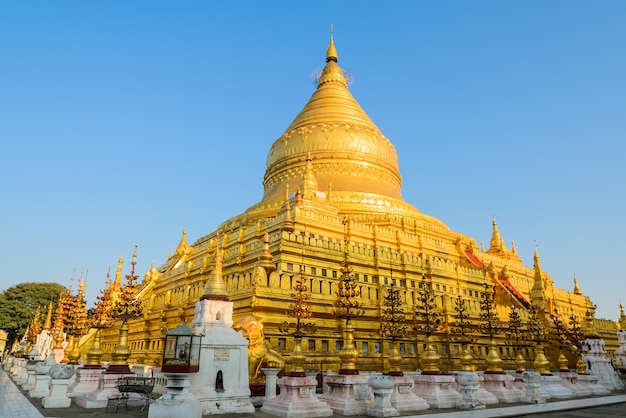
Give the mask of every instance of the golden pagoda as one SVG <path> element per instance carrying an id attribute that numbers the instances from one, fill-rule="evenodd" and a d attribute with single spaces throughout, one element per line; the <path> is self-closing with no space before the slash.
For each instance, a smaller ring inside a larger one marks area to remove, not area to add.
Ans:
<path id="1" fill-rule="evenodd" d="M 584 319 L 594 306 L 577 285 L 575 292 L 556 288 L 550 276 L 541 270 L 537 250 L 533 268 L 524 265 L 514 246 L 506 247 L 494 218 L 490 249 L 480 248 L 474 239 L 452 230 L 443 222 L 426 214 L 404 200 L 401 193 L 402 179 L 394 146 L 351 95 L 332 37 L 325 58 L 326 63 L 311 97 L 285 131 L 270 146 L 263 183 L 263 198 L 243 213 L 223 222 L 217 229 L 188 244 L 186 229 L 176 249 L 160 267 L 146 271 L 138 296 L 143 308 L 143 316 L 129 320 L 128 343 L 132 361 L 159 366 L 162 356 L 165 332 L 193 319 L 195 303 L 200 300 L 211 274 L 211 267 L 219 264 L 229 300 L 234 302 L 233 322 L 246 331 L 254 323 L 256 339 L 251 339 L 251 353 L 279 353 L 287 362 L 294 351 L 294 337 L 279 332 L 292 302 L 293 289 L 300 277 L 306 277 L 311 313 L 317 332 L 302 338 L 308 368 L 338 371 L 341 363 L 342 321 L 333 315 L 344 256 L 348 256 L 359 287 L 361 315 L 352 320 L 354 344 L 358 352 L 357 369 L 384 371 L 390 341 L 383 336 L 381 321 L 385 297 L 393 284 L 409 322 L 416 309 L 421 281 L 431 285 L 445 324 L 454 322 L 454 305 L 459 296 L 465 300 L 467 321 L 479 321 L 486 285 L 494 289 L 494 310 L 506 322 L 513 305 L 524 321 L 532 301 L 540 305 L 546 315 L 555 301 L 569 308 L 561 312 L 565 320 L 572 315 Z M 445 325 L 432 334 L 432 344 L 440 357 L 440 370 L 459 369 L 462 343 Z M 402 359 L 400 370 L 415 370 L 426 344 L 423 335 L 409 332 L 395 340 Z M 521 353 L 530 366 L 535 357 L 534 346 L 517 351 L 505 344 L 504 333 L 494 336 L 503 369 L 516 369 L 516 355 Z M 468 335 L 474 365 L 484 371 L 490 348 L 490 337 L 473 330 Z M 118 336 L 119 325 L 102 330 L 105 361 Z M 612 338 L 610 324 L 596 324 L 599 333 L 606 329 L 607 349 Z M 222 256 L 221 263 L 213 263 L 216 253 Z M 557 367 L 557 357 L 549 359 Z M 571 367 L 577 362 L 572 356 Z"/>

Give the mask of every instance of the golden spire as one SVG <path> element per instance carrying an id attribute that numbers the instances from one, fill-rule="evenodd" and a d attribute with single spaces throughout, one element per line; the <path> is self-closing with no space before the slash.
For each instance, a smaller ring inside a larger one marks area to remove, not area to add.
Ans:
<path id="1" fill-rule="evenodd" d="M 289 232 L 293 232 L 294 230 L 294 223 L 292 219 L 290 202 L 289 201 L 289 186 L 287 183 L 286 187 L 285 202 L 285 215 L 283 223 L 282 230 Z"/>
<path id="2" fill-rule="evenodd" d="M 333 204 L 339 207 L 354 210 L 353 206 L 359 206 L 359 211 L 388 212 L 393 206 L 395 213 L 419 214 L 418 209 L 403 201 L 401 193 L 401 178 L 396 150 L 357 102 L 348 89 L 348 81 L 338 63 L 338 56 L 332 35 L 326 55 L 326 63 L 318 80 L 316 90 L 300 112 L 280 137 L 274 143 L 268 155 L 264 182 L 264 193 L 262 202 L 250 208 L 251 212 L 265 208 L 271 200 L 278 206 L 282 203 L 282 194 L 287 184 L 296 189 L 306 165 L 310 164 L 307 172 L 314 173 L 318 184 L 328 185 L 332 180 Z M 364 208 L 361 202 L 365 193 L 377 202 Z M 303 190 L 304 198 L 309 198 L 310 190 Z"/>
<path id="3" fill-rule="evenodd" d="M 305 199 L 308 198 L 310 199 L 318 190 L 318 183 L 313 172 L 311 161 L 311 156 L 308 152 L 307 156 L 305 168 L 303 175 L 300 181 L 300 187 L 302 194 Z"/>
<path id="4" fill-rule="evenodd" d="M 547 309 L 546 300 L 545 290 L 543 284 L 543 273 L 541 269 L 539 257 L 537 248 L 535 248 L 534 255 L 534 271 L 535 271 L 533 288 L 530 293 L 531 299 L 533 303 L 537 307 L 542 309 L 544 313 L 549 313 L 545 310 Z"/>
<path id="5" fill-rule="evenodd" d="M 302 201 L 302 193 L 300 188 L 298 186 L 295 197 L 295 203 L 296 207 L 302 207 L 303 202 Z"/>
<path id="6" fill-rule="evenodd" d="M 338 62 L 338 55 L 334 44 L 333 35 L 333 27 L 331 23 L 330 28 L 330 42 L 326 55 L 326 62 L 332 61 L 337 62 Z"/>
<path id="7" fill-rule="evenodd" d="M 33 321 L 30 326 L 29 329 L 29 341 L 33 343 L 33 344 L 36 343 L 37 337 L 37 336 L 41 331 L 40 321 L 39 319 L 41 314 L 40 309 L 38 306 L 34 315 Z"/>
<path id="8" fill-rule="evenodd" d="M 574 277 L 574 286 L 573 293 L 577 295 L 582 295 L 583 293 L 579 286 L 578 281 L 575 275 Z"/>
<path id="9" fill-rule="evenodd" d="M 228 297 L 222 275 L 222 268 L 223 262 L 220 245 L 218 245 L 215 251 L 215 254 L 212 263 L 212 269 L 204 289 L 203 294 L 200 300 L 228 300 Z"/>
<path id="10" fill-rule="evenodd" d="M 624 311 L 624 307 L 620 299 L 619 309 L 620 307 L 620 322 L 619 320 L 621 330 L 626 330 L 626 315 Z"/>
<path id="11" fill-rule="evenodd" d="M 276 269 L 273 262 L 273 258 L 269 248 L 269 235 L 267 231 L 266 231 L 263 237 L 263 248 L 262 253 L 259 257 L 259 266 L 264 268 L 268 273 Z"/>
<path id="12" fill-rule="evenodd" d="M 121 288 L 122 269 L 123 263 L 123 256 L 120 256 L 117 268 L 114 282 L 112 284 L 112 291 L 117 292 L 119 292 Z"/>
<path id="13" fill-rule="evenodd" d="M 49 331 L 52 327 L 52 312 L 53 306 L 52 302 L 49 303 L 47 315 L 44 324 L 43 329 Z"/>
<path id="14" fill-rule="evenodd" d="M 54 328 L 53 333 L 55 336 L 54 345 L 53 349 L 63 349 L 62 344 L 64 338 L 63 333 L 65 313 L 65 303 L 66 294 L 61 291 L 55 314 Z"/>
<path id="15" fill-rule="evenodd" d="M 185 253 L 190 247 L 186 240 L 186 228 L 184 228 L 180 242 L 177 247 L 176 250 L 176 254 L 181 255 Z"/>
<path id="16" fill-rule="evenodd" d="M 490 253 L 499 253 L 507 249 L 504 245 L 503 240 L 499 232 L 495 218 L 494 217 L 492 222 L 493 226 L 492 237 L 490 243 L 490 249 L 486 252 Z"/>

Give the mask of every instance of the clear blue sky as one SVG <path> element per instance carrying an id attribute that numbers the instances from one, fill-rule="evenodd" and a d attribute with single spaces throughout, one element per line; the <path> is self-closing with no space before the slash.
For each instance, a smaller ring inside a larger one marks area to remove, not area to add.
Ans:
<path id="1" fill-rule="evenodd" d="M 138 269 L 141 276 L 152 262 L 161 266 L 186 227 L 190 243 L 213 230 L 222 222 L 261 200 L 266 154 L 315 90 L 310 76 L 323 67 L 331 22 L 341 65 L 354 76 L 351 92 L 399 152 L 404 198 L 423 212 L 439 218 L 452 228 L 488 245 L 494 215 L 508 247 L 512 239 L 528 267 L 537 243 L 543 267 L 561 288 L 572 289 L 575 274 L 582 289 L 598 306 L 598 316 L 617 320 L 620 297 L 625 300 L 626 170 L 626 1 L 567 1 L 448 1 L 364 2 L 360 1 L 208 2 L 113 1 L 3 2 L 0 6 L 0 185 L 0 290 L 24 281 L 54 281 L 67 285 L 75 265 L 77 277 L 88 268 L 87 289 L 91 303 L 104 285 L 107 268 L 123 253 L 127 275 L 133 246 L 138 243 Z"/>

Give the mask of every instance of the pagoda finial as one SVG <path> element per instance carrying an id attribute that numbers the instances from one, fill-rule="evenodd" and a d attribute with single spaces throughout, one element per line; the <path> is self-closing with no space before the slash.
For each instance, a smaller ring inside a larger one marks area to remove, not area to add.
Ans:
<path id="1" fill-rule="evenodd" d="M 187 242 L 186 237 L 186 228 L 184 228 L 182 234 L 181 239 L 176 249 L 176 253 L 177 255 L 181 255 L 187 252 L 190 247 Z"/>
<path id="2" fill-rule="evenodd" d="M 131 263 L 132 267 L 131 268 L 131 274 L 134 278 L 135 274 L 135 266 L 137 263 L 136 258 L 137 260 L 137 250 L 138 244 L 136 243 L 135 245 Z"/>
<path id="3" fill-rule="evenodd" d="M 263 244 L 262 253 L 259 257 L 259 266 L 262 267 L 269 273 L 275 270 L 275 268 L 272 255 L 270 251 L 269 242 L 270 242 L 269 235 L 266 230 L 263 239 Z"/>
<path id="4" fill-rule="evenodd" d="M 532 302 L 537 307 L 542 309 L 544 313 L 548 313 L 547 310 L 545 290 L 543 282 L 543 273 L 541 269 L 538 250 L 536 245 L 534 253 L 534 269 L 535 273 L 534 278 L 533 287 L 530 294 Z"/>
<path id="5" fill-rule="evenodd" d="M 286 185 L 285 200 L 285 215 L 282 228 L 281 229 L 288 232 L 294 232 L 294 224 L 292 219 L 290 202 L 289 201 L 289 184 Z"/>
<path id="6" fill-rule="evenodd" d="M 620 308 L 620 319 L 619 321 L 621 330 L 626 330 L 626 315 L 624 311 L 624 307 L 620 298 L 619 310 Z"/>
<path id="7" fill-rule="evenodd" d="M 330 28 L 330 42 L 326 55 L 326 62 L 327 62 L 331 61 L 338 62 L 338 55 L 334 44 L 333 35 L 333 26 L 331 23 Z"/>
<path id="8" fill-rule="evenodd" d="M 113 285 L 113 290 L 118 292 L 121 288 L 122 268 L 124 259 L 121 255 L 118 261 L 118 264 L 116 272 L 115 279 Z"/>
<path id="9" fill-rule="evenodd" d="M 52 301 L 51 301 L 48 307 L 48 310 L 46 318 L 44 324 L 43 329 L 48 331 L 51 330 L 52 326 L 52 312 L 53 306 Z"/>
<path id="10" fill-rule="evenodd" d="M 309 151 L 306 159 L 306 163 L 303 175 L 300 181 L 299 188 L 301 191 L 303 198 L 308 199 L 314 196 L 318 189 L 318 183 L 313 172 L 311 155 Z"/>
<path id="11" fill-rule="evenodd" d="M 213 259 L 211 264 L 212 268 L 204 288 L 203 294 L 200 300 L 228 300 L 228 297 L 222 275 L 222 270 L 223 262 L 221 250 L 221 246 L 217 245 Z"/>
<path id="12" fill-rule="evenodd" d="M 496 221 L 494 216 L 492 223 L 493 227 L 492 237 L 490 243 L 490 247 L 487 253 L 499 253 L 506 250 L 503 240 L 499 232 Z"/>
<path id="13" fill-rule="evenodd" d="M 575 275 L 574 277 L 574 286 L 573 293 L 577 295 L 582 295 L 583 293 L 579 286 L 578 281 Z"/>

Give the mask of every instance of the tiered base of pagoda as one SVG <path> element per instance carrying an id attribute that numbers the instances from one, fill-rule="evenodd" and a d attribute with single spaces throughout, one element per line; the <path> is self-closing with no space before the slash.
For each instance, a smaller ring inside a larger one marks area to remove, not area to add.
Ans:
<path id="1" fill-rule="evenodd" d="M 554 400 L 570 399 L 576 397 L 574 393 L 562 385 L 561 376 L 545 375 L 541 375 L 541 390 L 545 392 L 549 395 L 549 399 Z"/>
<path id="2" fill-rule="evenodd" d="M 557 372 L 555 374 L 561 377 L 561 384 L 567 389 L 574 393 L 578 397 L 585 397 L 591 395 L 591 391 L 578 383 L 578 374 L 574 372 Z"/>
<path id="3" fill-rule="evenodd" d="M 609 395 L 611 392 L 599 383 L 599 377 L 593 375 L 587 374 L 583 375 L 579 374 L 577 379 L 577 383 L 589 390 L 593 396 L 602 396 Z"/>
<path id="4" fill-rule="evenodd" d="M 364 375 L 329 375 L 325 377 L 325 383 L 328 387 L 328 392 L 321 396 L 320 399 L 328 404 L 332 410 L 334 414 L 347 416 L 356 415 L 367 415 L 367 409 L 370 405 L 370 393 L 368 383 L 368 376 Z"/>
<path id="5" fill-rule="evenodd" d="M 333 416 L 333 411 L 329 405 L 316 397 L 316 390 L 317 382 L 314 378 L 286 376 L 278 380 L 278 385 L 280 388 L 280 394 L 264 403 L 260 410 L 265 413 L 284 418 L 303 418 L 322 417 Z"/>
<path id="6" fill-rule="evenodd" d="M 106 408 L 110 398 L 111 399 L 121 396 L 121 394 L 117 387 L 117 382 L 120 377 L 128 377 L 128 374 L 121 374 L 101 373 L 96 389 L 90 392 L 77 395 L 73 398 L 75 403 L 79 406 L 87 409 Z M 131 394 L 132 396 L 127 402 L 129 406 L 137 406 L 142 405 L 145 401 L 135 394 Z"/>
<path id="7" fill-rule="evenodd" d="M 507 374 L 491 373 L 484 373 L 483 376 L 482 387 L 487 391 L 497 397 L 499 402 L 504 403 L 516 403 L 520 402 L 525 393 L 514 386 L 515 377 Z"/>
<path id="8" fill-rule="evenodd" d="M 447 408 L 455 408 L 457 404 L 463 397 L 451 387 L 455 384 L 455 377 L 450 375 L 439 375 L 435 374 L 431 375 L 417 374 L 412 376 L 414 383 L 413 392 L 418 396 L 424 399 L 431 408 L 436 408 L 440 409 Z"/>
<path id="9" fill-rule="evenodd" d="M 97 389 L 102 374 L 104 373 L 104 369 L 100 368 L 85 368 L 83 367 L 76 370 L 76 380 L 68 387 L 67 394 L 68 397 L 74 397 L 92 392 Z"/>
<path id="10" fill-rule="evenodd" d="M 416 395 L 413 391 L 414 381 L 412 377 L 406 376 L 393 376 L 394 384 L 393 392 L 391 395 L 391 402 L 392 406 L 402 413 L 407 412 L 418 411 L 428 409 L 429 405 L 426 400 Z"/>

